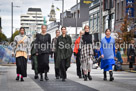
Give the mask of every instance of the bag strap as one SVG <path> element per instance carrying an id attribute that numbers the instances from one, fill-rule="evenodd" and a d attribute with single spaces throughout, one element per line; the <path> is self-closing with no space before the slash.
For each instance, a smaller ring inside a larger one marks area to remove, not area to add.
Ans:
<path id="1" fill-rule="evenodd" d="M 22 43 L 27 37 L 26 35 L 21 39 L 23 40 L 20 40 L 17 44 L 16 49 L 18 46 L 18 45 Z"/>

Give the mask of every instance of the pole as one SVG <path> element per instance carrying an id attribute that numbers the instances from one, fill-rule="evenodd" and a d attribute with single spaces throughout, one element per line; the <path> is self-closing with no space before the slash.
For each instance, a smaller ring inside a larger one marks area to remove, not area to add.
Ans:
<path id="1" fill-rule="evenodd" d="M 76 17 L 76 38 L 77 36 L 77 27 L 78 15 L 78 0 L 76 0 L 77 7 L 76 14 L 77 12 Z"/>
<path id="2" fill-rule="evenodd" d="M 13 33 L 13 2 L 11 2 L 11 40 L 13 39 L 13 35 L 12 37 Z"/>
<path id="3" fill-rule="evenodd" d="M 102 28 L 103 23 L 102 25 L 103 20 L 102 22 L 103 15 L 102 17 L 103 13 L 102 15 L 102 2 L 103 1 L 99 0 L 100 4 L 100 24 L 99 33 L 100 37 L 99 38 L 99 42 L 101 39 L 101 35 L 103 31 L 103 26 Z"/>
<path id="4" fill-rule="evenodd" d="M 37 28 L 37 10 L 36 13 L 36 31 L 38 31 Z"/>
<path id="5" fill-rule="evenodd" d="M 62 0 L 62 27 L 64 24 L 63 20 L 64 16 L 63 18 L 64 8 L 64 0 Z"/>

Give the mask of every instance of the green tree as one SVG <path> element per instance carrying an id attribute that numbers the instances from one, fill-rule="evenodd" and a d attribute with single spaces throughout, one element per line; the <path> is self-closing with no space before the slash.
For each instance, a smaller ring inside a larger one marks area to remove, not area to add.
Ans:
<path id="1" fill-rule="evenodd" d="M 4 35 L 1 31 L 0 34 L 0 42 L 4 41 L 8 41 L 7 37 L 5 35 L 5 33 Z"/>
<path id="2" fill-rule="evenodd" d="M 10 39 L 10 42 L 13 42 L 15 37 L 15 36 L 19 35 L 19 31 L 15 31 Z"/>

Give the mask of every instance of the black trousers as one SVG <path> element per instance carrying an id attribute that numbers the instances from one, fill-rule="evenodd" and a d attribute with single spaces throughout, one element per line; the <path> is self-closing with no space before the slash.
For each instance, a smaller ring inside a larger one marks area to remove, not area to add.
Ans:
<path id="1" fill-rule="evenodd" d="M 129 68 L 133 68 L 133 62 L 129 62 Z"/>
<path id="2" fill-rule="evenodd" d="M 77 76 L 81 76 L 81 70 L 80 66 L 81 68 L 80 57 L 80 53 L 78 52 L 76 56 L 76 60 L 77 72 Z"/>
<path id="3" fill-rule="evenodd" d="M 60 72 L 58 68 L 55 67 L 55 77 L 56 77 L 60 76 Z M 56 53 L 54 53 L 54 62 L 55 64 L 53 65 L 56 65 Z"/>
<path id="4" fill-rule="evenodd" d="M 17 74 L 21 74 L 23 77 L 27 77 L 27 59 L 25 57 L 21 56 L 22 57 L 17 57 L 16 60 L 17 71 L 16 69 Z"/>
<path id="5" fill-rule="evenodd" d="M 66 79 L 67 77 L 67 75 L 66 70 L 67 72 L 66 64 L 66 60 L 64 58 L 62 61 L 61 59 L 60 65 L 61 77 L 62 79 Z"/>

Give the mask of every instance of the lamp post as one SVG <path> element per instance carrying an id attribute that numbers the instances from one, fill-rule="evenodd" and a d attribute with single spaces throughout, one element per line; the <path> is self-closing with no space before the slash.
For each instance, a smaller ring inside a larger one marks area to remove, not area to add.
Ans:
<path id="1" fill-rule="evenodd" d="M 101 25 L 103 25 L 102 21 L 103 23 L 103 19 L 102 6 L 102 0 L 99 0 L 100 4 L 100 24 L 99 33 L 100 37 L 99 38 L 99 42 L 101 39 L 101 35 L 103 31 L 103 26 Z"/>
<path id="2" fill-rule="evenodd" d="M 19 8 L 21 6 L 13 6 L 13 2 L 11 2 L 11 39 L 12 41 L 13 29 L 13 7 L 18 7 Z"/>
<path id="3" fill-rule="evenodd" d="M 78 0 L 76 0 L 77 7 L 76 10 L 76 14 L 77 12 L 76 17 L 76 37 L 77 39 L 77 34 L 78 28 L 77 30 L 78 24 Z"/>
<path id="4" fill-rule="evenodd" d="M 64 9 L 64 0 L 54 0 L 57 1 L 62 1 L 62 14 L 61 19 L 62 17 L 61 21 L 62 19 L 62 27 L 64 25 L 63 21 L 63 17 Z"/>

